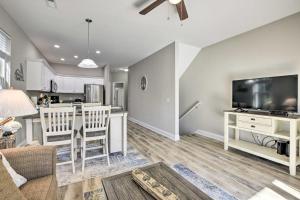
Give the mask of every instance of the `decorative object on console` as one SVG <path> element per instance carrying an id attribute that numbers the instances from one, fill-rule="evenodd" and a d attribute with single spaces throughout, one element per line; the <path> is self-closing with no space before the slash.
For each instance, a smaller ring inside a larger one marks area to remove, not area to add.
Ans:
<path id="1" fill-rule="evenodd" d="M 24 81 L 24 76 L 23 65 L 24 64 L 20 63 L 20 68 L 15 70 L 15 80 L 20 81 Z"/>
<path id="2" fill-rule="evenodd" d="M 78 67 L 85 68 L 98 68 L 98 65 L 93 61 L 95 60 L 90 59 L 90 36 L 89 32 L 90 28 L 90 23 L 92 23 L 92 20 L 88 18 L 84 20 L 88 23 L 88 51 L 87 58 L 82 60 L 78 65 Z"/>

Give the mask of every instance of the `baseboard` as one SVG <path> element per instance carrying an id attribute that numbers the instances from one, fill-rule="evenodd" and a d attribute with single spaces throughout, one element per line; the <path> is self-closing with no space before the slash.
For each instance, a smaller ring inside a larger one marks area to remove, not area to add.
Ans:
<path id="1" fill-rule="evenodd" d="M 131 117 L 128 117 L 128 120 L 137 124 L 139 124 L 139 125 L 151 130 L 154 132 L 166 137 L 170 139 L 175 141 L 179 140 L 179 138 L 175 136 L 175 135 L 171 133 L 158 128 L 141 121 L 138 120 Z"/>
<path id="2" fill-rule="evenodd" d="M 198 134 L 202 136 L 217 140 L 222 142 L 224 141 L 224 137 L 216 133 L 214 133 L 202 130 L 196 130 L 194 133 Z"/>

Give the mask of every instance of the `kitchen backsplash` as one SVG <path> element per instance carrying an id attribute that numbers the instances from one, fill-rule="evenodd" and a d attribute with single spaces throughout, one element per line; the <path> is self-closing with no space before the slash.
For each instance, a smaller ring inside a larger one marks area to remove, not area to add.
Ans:
<path id="1" fill-rule="evenodd" d="M 49 96 L 59 96 L 59 100 L 65 102 L 74 102 L 76 98 L 77 99 L 81 99 L 83 102 L 84 98 L 84 94 L 80 94 L 76 93 L 75 94 L 69 93 L 68 94 L 62 93 L 50 93 L 34 91 L 27 91 L 28 96 L 31 97 L 35 96 L 35 97 L 39 98 L 41 94 Z"/>

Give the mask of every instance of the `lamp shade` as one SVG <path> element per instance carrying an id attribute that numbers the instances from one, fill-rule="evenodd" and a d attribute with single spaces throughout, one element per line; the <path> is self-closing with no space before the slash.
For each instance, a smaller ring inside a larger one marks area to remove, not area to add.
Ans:
<path id="1" fill-rule="evenodd" d="M 0 90 L 0 117 L 14 117 L 30 115 L 38 113 L 34 106 L 32 102 L 29 98 L 24 92 L 20 90 L 8 89 L 4 89 Z"/>
<path id="2" fill-rule="evenodd" d="M 78 65 L 78 67 L 85 68 L 98 68 L 98 66 L 92 59 L 86 58 L 88 59 L 83 59 Z"/>

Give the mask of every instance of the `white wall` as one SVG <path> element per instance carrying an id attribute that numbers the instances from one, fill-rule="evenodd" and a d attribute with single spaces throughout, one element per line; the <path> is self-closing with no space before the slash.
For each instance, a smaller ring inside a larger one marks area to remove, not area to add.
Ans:
<path id="1" fill-rule="evenodd" d="M 137 63 L 133 65 L 129 68 L 128 83 L 128 103 L 129 119 L 130 119 L 156 131 L 157 132 L 175 140 L 177 137 L 175 132 L 176 128 L 175 120 L 174 115 L 175 117 L 175 43 L 173 43 Z M 140 88 L 140 80 L 144 74 L 147 78 L 148 83 L 146 91 L 142 91 Z"/>
<path id="2" fill-rule="evenodd" d="M 176 76 L 179 80 L 180 78 L 188 68 L 192 62 L 199 53 L 201 50 L 201 48 L 180 42 L 176 41 L 175 44 L 175 63 L 177 70 Z"/>
<path id="3" fill-rule="evenodd" d="M 26 73 L 26 67 L 25 62 L 27 58 L 37 59 L 44 58 L 42 54 L 38 50 L 29 39 L 23 31 L 6 12 L 0 5 L 0 28 L 10 35 L 12 42 L 11 68 L 11 86 L 17 89 L 25 90 L 26 86 L 25 82 L 28 76 Z M 25 76 L 25 81 L 16 81 L 14 74 L 15 70 L 20 67 L 20 63 L 23 63 Z M 17 135 L 17 144 L 25 140 L 25 126 L 24 122 L 21 118 L 16 119 L 21 122 L 24 128 L 19 131 Z"/>
<path id="4" fill-rule="evenodd" d="M 180 122 L 180 133 L 199 131 L 213 133 L 223 136 L 223 110 L 231 107 L 231 89 L 232 80 L 239 79 L 296 74 L 300 74 L 300 13 L 271 24 L 243 34 L 205 48 L 203 48 L 191 65 L 184 74 L 180 80 L 180 113 L 182 113 L 196 101 L 198 100 L 202 102 L 201 106 Z"/>

